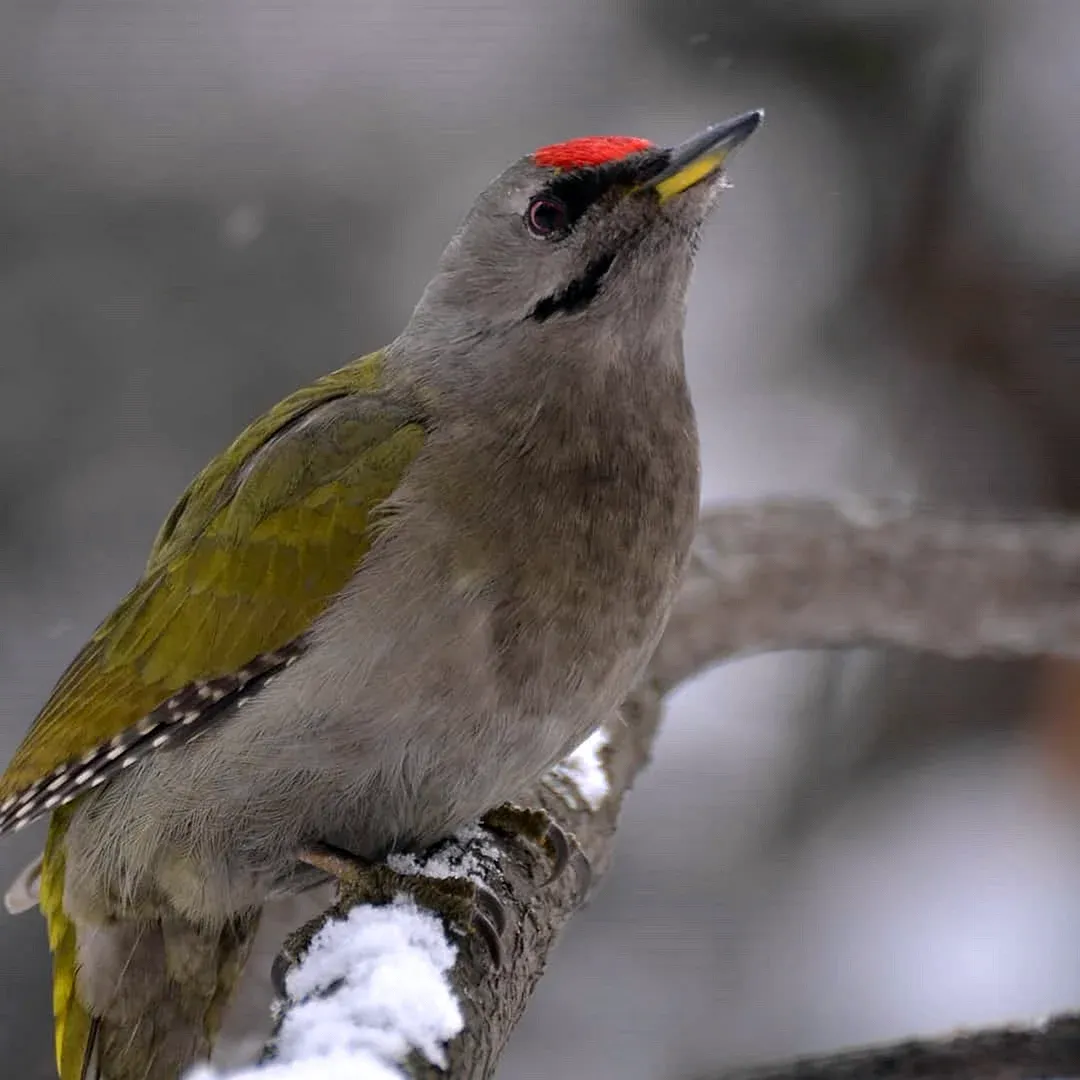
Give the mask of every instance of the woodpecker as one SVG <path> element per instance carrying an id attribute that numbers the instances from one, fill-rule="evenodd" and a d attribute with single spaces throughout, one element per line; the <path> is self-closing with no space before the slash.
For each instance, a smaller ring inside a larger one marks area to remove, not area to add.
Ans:
<path id="1" fill-rule="evenodd" d="M 395 851 L 424 849 L 511 798 L 581 742 L 625 698 L 655 648 L 674 601 L 694 534 L 699 494 L 699 447 L 682 354 L 685 300 L 698 238 L 732 153 L 762 122 L 759 110 L 711 127 L 672 149 L 624 136 L 586 137 L 541 148 L 512 164 L 483 191 L 451 240 L 405 329 L 393 342 L 294 393 L 255 421 L 195 478 L 161 526 L 143 575 L 67 668 L 0 780 L 0 833 L 52 815 L 37 888 L 53 954 L 56 1051 L 60 1080 L 176 1080 L 189 1064 L 207 1057 L 265 900 L 326 848 L 374 862 Z"/>

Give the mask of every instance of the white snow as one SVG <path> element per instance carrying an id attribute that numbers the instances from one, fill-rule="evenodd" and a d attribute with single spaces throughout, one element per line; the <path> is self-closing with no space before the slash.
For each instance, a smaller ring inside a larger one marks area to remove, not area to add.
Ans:
<path id="1" fill-rule="evenodd" d="M 419 909 L 412 900 L 400 896 L 390 906 L 358 906 L 345 919 L 330 922 L 317 934 L 303 962 L 290 971 L 285 985 L 294 1004 L 283 1022 L 277 1041 L 278 1056 L 273 1064 L 226 1074 L 203 1066 L 188 1074 L 188 1080 L 355 1080 L 397 1080 L 404 1075 L 397 1066 L 414 1049 L 436 1066 L 446 1066 L 445 1044 L 463 1028 L 463 1017 L 447 976 L 457 956 L 438 917 Z"/>
<path id="2" fill-rule="evenodd" d="M 609 780 L 601 758 L 601 752 L 608 744 L 608 734 L 602 726 L 595 731 L 574 751 L 551 770 L 546 779 L 547 783 L 558 791 L 574 809 L 586 807 L 594 811 L 598 809 L 610 793 Z"/>
<path id="3" fill-rule="evenodd" d="M 389 1065 L 368 1051 L 350 1052 L 343 1051 L 313 1059 L 302 1060 L 286 1064 L 280 1062 L 226 1073 L 203 1067 L 187 1074 L 186 1080 L 402 1080 L 404 1073 L 394 1065 Z"/>
<path id="4" fill-rule="evenodd" d="M 436 851 L 419 855 L 408 853 L 391 853 L 386 860 L 390 868 L 403 875 L 419 875 L 435 879 L 458 878 L 467 879 L 482 887 L 485 883 L 485 872 L 490 874 L 493 865 L 497 865 L 500 860 L 499 849 L 485 830 L 479 825 L 469 825 L 458 830 L 450 842 L 440 845 Z"/>

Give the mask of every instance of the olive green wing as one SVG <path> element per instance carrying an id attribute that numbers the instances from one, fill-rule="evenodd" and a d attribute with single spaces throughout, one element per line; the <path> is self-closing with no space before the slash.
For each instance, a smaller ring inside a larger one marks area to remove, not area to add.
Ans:
<path id="1" fill-rule="evenodd" d="M 423 417 L 415 406 L 381 390 L 380 354 L 374 354 L 293 395 L 259 420 L 197 477 L 170 515 L 157 538 L 144 577 L 97 630 L 59 682 L 0 780 L 0 834 L 69 802 L 183 729 L 192 731 L 299 653 L 305 631 L 350 578 L 370 546 L 373 511 L 394 491 L 424 442 Z"/>

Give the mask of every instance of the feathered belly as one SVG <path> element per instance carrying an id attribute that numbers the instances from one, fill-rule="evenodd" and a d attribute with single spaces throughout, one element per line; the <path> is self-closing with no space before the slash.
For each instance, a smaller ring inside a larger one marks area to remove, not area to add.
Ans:
<path id="1" fill-rule="evenodd" d="M 68 837 L 69 891 L 75 904 L 112 904 L 109 914 L 158 905 L 208 923 L 262 903 L 269 888 L 292 871 L 300 847 L 324 839 L 375 858 L 392 848 L 424 847 L 515 795 L 577 744 L 624 698 L 652 651 L 673 597 L 684 553 L 672 549 L 652 569 L 649 583 L 627 574 L 623 588 L 595 594 L 572 583 L 565 597 L 506 606 L 507 591 L 477 576 L 462 585 L 451 562 L 435 549 L 421 562 L 412 550 L 366 568 L 313 629 L 306 652 L 243 706 L 232 710 L 194 742 L 154 755 L 87 799 L 74 815 Z"/>

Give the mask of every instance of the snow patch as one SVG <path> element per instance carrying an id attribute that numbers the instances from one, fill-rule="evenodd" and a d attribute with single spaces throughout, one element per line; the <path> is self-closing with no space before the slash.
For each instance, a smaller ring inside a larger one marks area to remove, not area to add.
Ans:
<path id="1" fill-rule="evenodd" d="M 607 773 L 600 754 L 610 741 L 604 727 L 599 727 L 574 751 L 552 769 L 546 779 L 547 784 L 556 790 L 573 809 L 598 810 L 610 793 L 610 785 Z"/>
<path id="2" fill-rule="evenodd" d="M 201 1067 L 187 1074 L 185 1080 L 402 1080 L 405 1075 L 398 1067 L 388 1064 L 364 1050 L 356 1053 L 342 1052 L 319 1058 L 293 1062 L 287 1064 L 279 1062 L 227 1073 Z"/>
<path id="3" fill-rule="evenodd" d="M 479 825 L 470 825 L 459 829 L 449 841 L 438 846 L 434 851 L 420 854 L 404 853 L 391 853 L 386 860 L 390 868 L 402 875 L 416 875 L 437 879 L 458 878 L 467 879 L 480 886 L 485 886 L 485 878 L 500 861 L 500 852 L 488 833 Z"/>
<path id="4" fill-rule="evenodd" d="M 288 973 L 286 987 L 293 1004 L 277 1036 L 277 1059 L 265 1066 L 224 1073 L 203 1066 L 188 1074 L 187 1080 L 322 1080 L 399 1080 L 405 1074 L 397 1067 L 413 1049 L 439 1068 L 446 1065 L 445 1044 L 463 1029 L 463 1016 L 448 978 L 457 954 L 438 918 L 420 909 L 411 899 L 400 897 L 388 906 L 356 906 L 345 919 L 328 922 L 316 935 L 304 960 Z"/>

